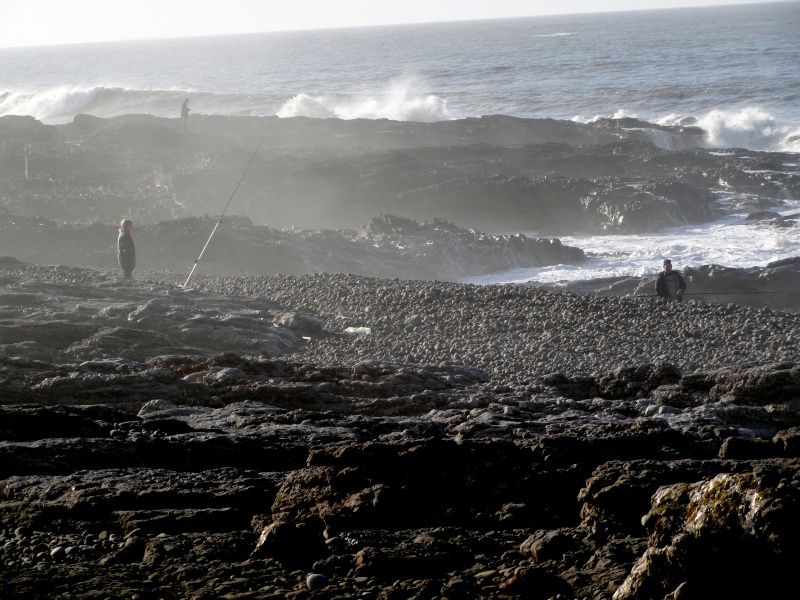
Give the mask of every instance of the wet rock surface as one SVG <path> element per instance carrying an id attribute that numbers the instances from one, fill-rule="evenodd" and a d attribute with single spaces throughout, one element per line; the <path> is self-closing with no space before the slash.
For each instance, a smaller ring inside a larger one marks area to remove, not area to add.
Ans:
<path id="1" fill-rule="evenodd" d="M 796 512 L 800 496 L 800 323 L 796 314 L 691 301 L 666 305 L 644 299 L 557 292 L 518 286 L 479 286 L 334 275 L 233 278 L 199 277 L 185 290 L 178 277 L 152 271 L 131 282 L 103 270 L 31 266 L 6 259 L 0 274 L 0 589 L 2 597 L 239 598 L 627 598 L 656 599 L 748 594 L 778 597 L 791 584 L 800 549 Z"/>
<path id="2" fill-rule="evenodd" d="M 71 124 L 47 126 L 29 117 L 1 117 L 0 204 L 0 252 L 32 263 L 113 268 L 114 225 L 125 215 L 136 221 L 140 267 L 182 270 L 193 263 L 220 212 L 240 216 L 225 223 L 230 239 L 219 236 L 206 257 L 208 273 L 237 273 L 243 264 L 247 274 L 350 272 L 363 275 L 445 279 L 481 274 L 467 269 L 524 266 L 530 243 L 503 234 L 522 232 L 548 238 L 579 233 L 647 233 L 674 226 L 711 221 L 734 209 L 774 220 L 776 228 L 791 226 L 797 219 L 775 218 L 786 199 L 800 195 L 797 160 L 792 154 L 731 150 L 711 152 L 700 147 L 704 133 L 696 128 L 664 127 L 632 119 L 603 119 L 590 123 L 495 116 L 434 123 L 326 119 L 193 116 L 191 132 L 183 132 L 180 120 L 131 115 L 105 119 L 79 114 Z M 441 233 L 419 230 L 416 237 L 430 237 L 435 253 L 417 258 L 428 268 L 411 268 L 413 250 L 405 251 L 362 230 L 381 214 L 423 223 L 450 223 Z M 448 264 L 462 254 L 463 267 L 438 269 L 434 265 Z M 500 236 L 469 235 L 471 229 Z"/>
<path id="3" fill-rule="evenodd" d="M 247 218 L 237 217 L 216 220 L 206 215 L 147 225 L 137 225 L 135 236 L 139 269 L 154 269 L 189 273 L 198 258 L 197 272 L 221 276 L 242 275 L 340 273 L 397 278 L 453 281 L 464 277 L 494 273 L 516 268 L 529 268 L 560 264 L 578 264 L 586 258 L 579 248 L 565 246 L 557 239 L 528 237 L 522 234 L 496 235 L 461 228 L 440 219 L 422 223 L 390 215 L 380 215 L 354 230 L 325 230 L 289 231 L 254 226 Z M 112 268 L 116 266 L 116 239 L 118 228 L 113 224 L 82 225 L 57 223 L 48 219 L 20 217 L 6 213 L 0 207 L 0 251 L 26 262 Z"/>
<path id="4" fill-rule="evenodd" d="M 587 124 L 545 119 L 522 119 L 497 116 L 432 123 L 327 119 L 194 116 L 192 130 L 184 133 L 178 120 L 135 115 L 104 119 L 79 114 L 71 124 L 48 126 L 26 117 L 2 117 L 0 127 L 4 140 L 0 174 L 7 182 L 1 204 L 15 214 L 75 222 L 115 222 L 125 213 L 141 223 L 220 213 L 250 160 L 254 159 L 237 190 L 235 213 L 277 228 L 342 229 L 359 227 L 377 214 L 392 214 L 424 221 L 440 218 L 468 227 L 492 231 L 635 231 L 710 218 L 714 209 L 708 191 L 723 177 L 737 188 L 757 189 L 769 209 L 792 180 L 745 171 L 748 158 L 715 156 L 697 148 L 704 133 L 696 128 L 663 127 L 631 119 L 605 120 Z M 633 181 L 644 186 L 636 190 L 627 184 Z M 253 155 L 263 137 L 262 150 Z"/>

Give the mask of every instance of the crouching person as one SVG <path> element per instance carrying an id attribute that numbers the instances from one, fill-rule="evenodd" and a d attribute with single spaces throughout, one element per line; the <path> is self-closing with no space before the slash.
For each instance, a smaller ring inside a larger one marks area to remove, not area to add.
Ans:
<path id="1" fill-rule="evenodd" d="M 671 260 L 666 258 L 663 263 L 663 269 L 656 281 L 655 287 L 657 295 L 665 301 L 682 301 L 686 288 L 686 284 L 684 279 L 679 272 L 673 270 Z"/>

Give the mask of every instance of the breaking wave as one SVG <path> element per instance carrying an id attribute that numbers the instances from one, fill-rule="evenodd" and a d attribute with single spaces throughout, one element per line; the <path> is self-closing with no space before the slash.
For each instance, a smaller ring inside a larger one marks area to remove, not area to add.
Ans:
<path id="1" fill-rule="evenodd" d="M 386 119 L 398 121 L 433 122 L 453 119 L 447 108 L 447 100 L 435 94 L 419 94 L 412 92 L 410 83 L 394 83 L 387 92 L 379 94 L 357 94 L 353 95 L 335 94 L 313 96 L 301 93 L 286 101 L 277 113 L 279 117 L 339 118 L 344 120 L 361 119 Z"/>
<path id="2" fill-rule="evenodd" d="M 449 109 L 447 99 L 437 94 L 417 92 L 413 81 L 395 81 L 384 92 L 334 93 L 313 95 L 300 92 L 289 99 L 237 94 L 212 94 L 179 89 L 132 89 L 110 86 L 61 86 L 33 93 L 14 91 L 0 92 L 0 115 L 29 115 L 48 124 L 68 123 L 78 114 L 84 113 L 106 118 L 128 114 L 149 114 L 160 117 L 178 117 L 180 102 L 189 94 L 197 114 L 214 114 L 230 116 L 263 116 L 354 119 L 386 119 L 398 121 L 432 122 L 456 119 Z M 781 121 L 762 108 L 748 107 L 738 110 L 715 109 L 701 116 L 672 114 L 650 121 L 661 126 L 683 127 L 696 126 L 707 132 L 703 146 L 710 148 L 743 148 L 762 151 L 800 152 L 800 127 Z M 684 148 L 686 139 L 654 128 L 643 130 L 657 146 L 672 150 Z M 622 108 L 609 117 L 613 119 L 639 118 Z M 597 115 L 592 117 L 576 116 L 571 119 L 581 123 L 589 123 L 609 116 Z"/>
<path id="3" fill-rule="evenodd" d="M 28 115 L 43 121 L 47 121 L 67 115 L 73 115 L 91 108 L 95 103 L 98 97 L 111 90 L 100 86 L 86 87 L 76 86 L 72 87 L 64 86 L 30 94 L 19 92 L 7 92 L 0 94 L 0 116 L 13 115 Z"/>
<path id="4" fill-rule="evenodd" d="M 371 94 L 330 94 L 312 95 L 301 93 L 289 99 L 270 99 L 252 95 L 230 94 L 212 94 L 178 89 L 166 90 L 153 89 L 149 90 L 104 86 L 61 86 L 33 93 L 10 91 L 0 92 L 0 116 L 13 115 L 29 115 L 49 125 L 71 122 L 75 115 L 83 113 L 105 118 L 131 114 L 148 114 L 160 117 L 178 117 L 180 105 L 184 97 L 190 97 L 195 114 L 213 114 L 229 116 L 264 116 L 325 118 L 356 119 L 387 119 L 399 121 L 432 122 L 454 119 L 448 110 L 446 99 L 436 94 L 421 94 L 412 92 L 410 84 L 396 83 L 385 93 Z"/>
<path id="5" fill-rule="evenodd" d="M 742 148 L 765 151 L 800 152 L 800 128 L 782 123 L 766 111 L 757 107 L 749 107 L 739 110 L 729 110 L 715 109 L 698 118 L 675 115 L 671 115 L 659 120 L 659 124 L 668 125 L 696 125 L 706 132 L 705 145 L 710 148 Z"/>
<path id="6" fill-rule="evenodd" d="M 739 111 L 732 111 L 714 110 L 698 120 L 698 125 L 708 132 L 708 145 L 714 147 L 735 147 L 756 150 L 800 152 L 800 129 L 781 124 L 767 112 L 755 107 L 749 107 Z"/>
<path id="7" fill-rule="evenodd" d="M 84 113 L 106 118 L 128 114 L 151 114 L 157 116 L 177 117 L 180 104 L 187 92 L 183 90 L 140 90 L 98 85 L 99 86 L 60 86 L 32 93 L 10 91 L 0 92 L 0 116 L 13 115 L 24 115 L 31 116 L 47 124 L 56 124 L 69 122 L 78 114 Z"/>
<path id="8" fill-rule="evenodd" d="M 800 127 L 783 123 L 763 109 L 756 107 L 749 107 L 739 110 L 729 110 L 715 109 L 699 117 L 686 115 L 672 114 L 653 120 L 656 125 L 675 127 L 698 127 L 707 133 L 702 146 L 709 148 L 742 148 L 759 151 L 800 152 Z M 606 115 L 597 115 L 590 118 L 575 115 L 572 120 L 581 123 L 589 123 L 605 118 L 619 119 L 639 117 L 621 108 L 610 117 Z M 673 146 L 671 134 L 654 129 L 648 131 L 657 146 L 667 149 L 681 149 Z"/>

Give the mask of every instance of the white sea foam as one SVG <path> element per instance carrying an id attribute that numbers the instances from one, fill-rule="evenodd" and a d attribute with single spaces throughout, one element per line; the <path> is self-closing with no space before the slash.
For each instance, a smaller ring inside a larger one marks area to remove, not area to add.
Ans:
<path id="1" fill-rule="evenodd" d="M 769 113 L 759 107 L 749 107 L 739 110 L 714 110 L 699 118 L 697 124 L 708 132 L 707 143 L 709 147 L 736 147 L 756 150 L 800 152 L 800 130 L 780 123 Z"/>
<path id="2" fill-rule="evenodd" d="M 679 127 L 697 126 L 707 132 L 703 145 L 708 148 L 744 148 L 752 150 L 787 152 L 800 152 L 800 128 L 783 123 L 764 109 L 750 106 L 739 110 L 715 109 L 700 116 L 684 115 L 673 113 L 652 120 L 656 125 Z M 680 150 L 686 145 L 686 139 L 657 129 L 643 129 L 650 137 L 657 147 L 670 150 Z M 638 118 L 638 115 L 625 109 L 620 109 L 611 115 L 597 115 L 590 117 L 578 115 L 571 120 L 581 123 L 592 123 L 604 118 L 620 119 L 627 118 Z"/>
<path id="3" fill-rule="evenodd" d="M 333 102 L 326 96 L 321 96 L 313 97 L 307 94 L 298 94 L 286 102 L 277 113 L 277 116 L 284 118 L 300 116 L 312 118 L 331 118 L 336 117 L 335 110 L 330 106 L 336 102 Z"/>
<path id="4" fill-rule="evenodd" d="M 334 117 L 347 120 L 358 119 L 386 119 L 400 121 L 433 122 L 452 119 L 447 107 L 447 100 L 435 94 L 416 93 L 413 89 L 414 81 L 394 81 L 386 92 L 375 94 L 354 93 L 350 95 L 340 94 L 333 94 L 313 96 L 304 93 L 296 95 L 285 103 L 277 113 L 278 117 L 289 117 L 302 116 L 314 118 L 329 118 Z"/>
<path id="5" fill-rule="evenodd" d="M 83 113 L 106 118 L 135 113 L 140 114 L 150 114 L 161 117 L 177 117 L 180 104 L 187 95 L 202 101 L 206 108 L 210 107 L 223 106 L 228 99 L 223 96 L 201 95 L 183 89 L 128 89 L 111 85 L 97 85 L 95 86 L 59 86 L 32 93 L 11 91 L 0 94 L 0 116 L 13 115 L 29 115 L 47 124 L 58 124 L 71 122 L 75 115 Z"/>
<path id="6" fill-rule="evenodd" d="M 9 91 L 0 94 L 0 115 L 28 115 L 50 124 L 69 122 L 77 114 L 84 112 L 103 117 L 111 117 L 131 113 L 142 113 L 172 117 L 177 115 L 175 105 L 187 94 L 192 94 L 195 103 L 206 109 L 195 112 L 264 116 L 275 114 L 256 97 L 245 95 L 198 94 L 184 89 L 134 89 L 103 85 L 89 86 L 58 86 L 32 93 Z M 399 79 L 390 83 L 385 91 L 373 93 L 336 93 L 312 95 L 300 93 L 285 101 L 277 112 L 278 117 L 302 116 L 311 118 L 372 119 L 387 119 L 401 121 L 433 122 L 453 119 L 446 98 L 440 95 L 418 91 L 421 85 L 412 79 Z M 759 107 L 749 107 L 738 111 L 717 109 L 698 117 L 673 113 L 655 120 L 655 124 L 667 126 L 698 126 L 708 133 L 703 145 L 710 148 L 744 148 L 769 151 L 800 152 L 800 128 L 784 124 Z M 657 147 L 669 150 L 683 150 L 692 140 L 656 129 L 641 129 Z M 603 118 L 637 118 L 637 114 L 625 109 L 620 109 L 610 115 L 576 116 L 571 120 L 582 123 L 591 123 Z"/>
<path id="7" fill-rule="evenodd" d="M 670 258 L 677 268 L 715 264 L 741 268 L 762 267 L 770 262 L 796 256 L 800 253 L 800 227 L 777 229 L 767 222 L 759 223 L 748 222 L 744 215 L 738 214 L 707 224 L 678 227 L 647 235 L 573 236 L 560 238 L 563 244 L 582 248 L 590 258 L 579 265 L 559 265 L 533 269 L 519 269 L 499 274 L 465 279 L 465 282 L 479 284 L 532 282 L 555 285 L 584 280 L 614 277 L 640 277 L 658 272 L 663 258 Z M 784 215 L 795 214 L 800 210 L 800 201 L 788 202 L 779 212 Z M 533 231 L 529 236 L 537 237 Z"/>
<path id="8" fill-rule="evenodd" d="M 531 37 L 537 38 L 560 37 L 576 35 L 576 32 L 556 32 L 558 33 L 540 34 L 536 34 Z"/>
<path id="9" fill-rule="evenodd" d="M 39 120 L 46 121 L 65 115 L 75 114 L 84 110 L 94 102 L 98 95 L 106 89 L 100 86 L 63 86 L 34 93 L 8 92 L 0 96 L 0 116 L 11 115 L 30 115 Z"/>
<path id="10" fill-rule="evenodd" d="M 673 113 L 671 113 L 654 121 L 656 124 L 666 126 L 682 127 L 697 126 L 697 118 L 693 116 L 684 115 Z"/>
<path id="11" fill-rule="evenodd" d="M 617 110 L 610 115 L 606 114 L 596 114 L 590 117 L 587 117 L 583 115 L 574 115 L 571 120 L 581 124 L 593 123 L 603 119 L 614 119 L 637 118 L 637 114 L 630 112 L 626 109 L 622 108 Z"/>

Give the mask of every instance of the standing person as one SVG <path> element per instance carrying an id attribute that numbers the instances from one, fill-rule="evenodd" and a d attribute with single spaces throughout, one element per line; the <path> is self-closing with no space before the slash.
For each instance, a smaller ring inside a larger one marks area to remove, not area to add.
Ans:
<path id="1" fill-rule="evenodd" d="M 181 116 L 184 122 L 184 131 L 186 131 L 187 127 L 189 113 L 191 109 L 188 106 L 189 99 L 187 97 L 181 106 Z"/>
<path id="2" fill-rule="evenodd" d="M 133 228 L 133 221 L 126 218 L 121 221 L 119 230 L 118 243 L 118 258 L 119 264 L 123 272 L 124 278 L 128 279 L 132 279 L 132 273 L 136 266 L 135 247 L 131 233 Z"/>
<path id="3" fill-rule="evenodd" d="M 682 276 L 678 272 L 673 270 L 671 260 L 666 258 L 663 262 L 663 270 L 656 281 L 655 287 L 657 295 L 667 301 L 671 300 L 682 301 L 684 292 L 686 291 L 686 284 Z"/>

